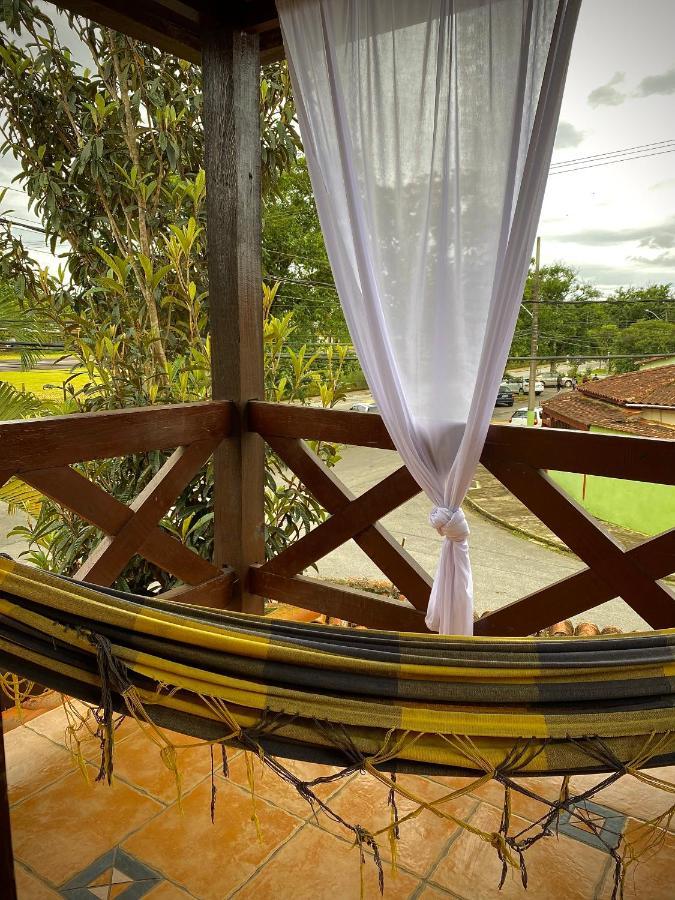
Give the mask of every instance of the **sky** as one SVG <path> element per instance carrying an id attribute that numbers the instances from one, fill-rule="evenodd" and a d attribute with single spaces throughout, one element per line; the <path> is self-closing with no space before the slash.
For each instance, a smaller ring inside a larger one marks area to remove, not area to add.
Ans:
<path id="1" fill-rule="evenodd" d="M 559 260 L 570 264 L 605 293 L 621 285 L 638 286 L 656 282 L 675 282 L 675 0 L 583 0 L 564 94 L 553 160 L 554 168 L 549 176 L 540 225 L 543 265 Z M 555 163 L 671 140 L 672 152 L 665 152 L 666 144 L 637 152 L 653 154 L 636 160 L 598 166 L 599 159 L 577 163 L 577 171 L 555 172 Z"/>
<path id="2" fill-rule="evenodd" d="M 605 294 L 622 285 L 639 286 L 657 282 L 675 282 L 675 0 L 583 0 L 570 63 L 553 160 L 553 168 L 548 181 L 540 225 L 542 265 L 561 260 L 575 268 Z M 16 218 L 35 222 L 22 193 L 14 191 L 6 196 L 3 211 L 11 207 Z M 22 232 L 38 260 L 53 269 L 57 266 L 38 234 Z M 646 148 L 628 154 L 642 158 L 600 165 L 604 161 L 584 158 L 634 147 Z M 19 167 L 11 157 L 0 158 L 0 185 L 9 185 Z"/>

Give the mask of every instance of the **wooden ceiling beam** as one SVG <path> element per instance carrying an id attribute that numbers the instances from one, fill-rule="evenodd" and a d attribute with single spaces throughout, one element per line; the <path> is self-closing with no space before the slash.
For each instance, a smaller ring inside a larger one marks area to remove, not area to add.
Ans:
<path id="1" fill-rule="evenodd" d="M 261 65 L 284 59 L 284 52 L 276 7 L 274 0 L 252 0 L 229 4 L 223 10 L 222 5 L 207 0 L 145 0 L 141 3 L 135 0 L 54 0 L 54 4 L 64 11 L 83 16 L 101 25 L 124 33 L 135 39 L 149 43 L 163 51 L 171 53 L 195 63 L 201 63 L 202 34 L 217 24 L 230 24 L 246 32 L 260 34 L 260 53 Z"/>

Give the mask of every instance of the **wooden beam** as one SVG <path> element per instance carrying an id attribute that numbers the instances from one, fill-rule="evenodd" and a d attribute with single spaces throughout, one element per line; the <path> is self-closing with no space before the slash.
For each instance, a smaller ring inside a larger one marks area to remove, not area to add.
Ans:
<path id="1" fill-rule="evenodd" d="M 0 884 L 3 890 L 2 895 L 7 900 L 17 900 L 17 892 L 15 879 L 8 791 L 8 785 L 2 720 L 0 716 Z"/>
<path id="2" fill-rule="evenodd" d="M 208 401 L 200 403 L 158 406 L 4 422 L 0 423 L 0 458 L 3 472 L 20 473 L 24 471 L 69 465 L 76 462 L 130 455 L 151 450 L 170 449 L 210 437 L 224 438 L 229 432 L 231 423 L 231 408 L 229 403 Z"/>
<path id="3" fill-rule="evenodd" d="M 565 471 L 666 484 L 675 484 L 675 441 L 622 435 L 607 435 L 561 429 L 520 429 L 502 425 L 492 425 L 489 429 L 482 457 L 485 466 L 492 460 L 514 459 L 536 468 Z M 264 435 L 276 435 L 280 437 L 333 441 L 350 445 L 395 449 L 379 414 L 357 413 L 269 403 L 251 403 L 248 412 L 250 427 Z"/>
<path id="4" fill-rule="evenodd" d="M 100 25 L 124 33 L 137 40 L 151 44 L 164 51 L 196 63 L 200 62 L 199 15 L 186 4 L 180 4 L 178 9 L 172 9 L 170 4 L 155 0 L 144 0 L 140 3 L 129 0 L 117 0 L 113 3 L 100 0 L 53 0 L 56 6 L 62 9 L 90 19 Z"/>
<path id="5" fill-rule="evenodd" d="M 409 604 L 351 588 L 334 585 L 314 579 L 301 576 L 286 577 L 254 568 L 250 575 L 253 588 L 271 599 L 308 609 L 336 618 L 373 628 L 398 631 L 417 632 L 428 632 L 425 623 L 424 613 L 415 609 Z"/>
<path id="6" fill-rule="evenodd" d="M 178 448 L 130 505 L 131 516 L 114 535 L 105 537 L 80 568 L 75 577 L 80 580 L 109 587 L 117 579 L 132 556 L 139 552 L 149 532 L 154 529 L 184 488 L 202 467 L 211 455 L 214 445 L 211 439 Z"/>
<path id="7" fill-rule="evenodd" d="M 232 572 L 226 572 L 217 577 L 196 586 L 180 586 L 157 595 L 157 600 L 193 604 L 197 606 L 223 609 L 229 604 L 233 579 Z"/>
<path id="8" fill-rule="evenodd" d="M 376 414 L 351 412 L 271 403 L 255 402 L 249 404 L 247 412 L 249 427 L 264 436 L 271 435 L 282 437 L 330 441 L 355 446 L 367 446 L 376 448 L 395 450 L 394 445 L 380 416 Z"/>
<path id="9" fill-rule="evenodd" d="M 345 506 L 266 563 L 264 570 L 288 576 L 295 575 L 305 570 L 314 562 L 322 558 L 350 539 L 369 528 L 376 521 L 419 493 L 419 488 L 406 467 L 402 466 Z"/>
<path id="10" fill-rule="evenodd" d="M 515 460 L 537 469 L 555 470 L 664 484 L 675 484 L 675 441 L 626 435 L 610 435 L 562 429 L 540 428 L 535 429 L 515 428 L 505 425 L 492 425 L 489 429 L 481 460 L 488 469 L 493 461 Z"/>
<path id="11" fill-rule="evenodd" d="M 213 399 L 232 401 L 237 411 L 233 439 L 218 449 L 214 456 L 215 565 L 230 564 L 238 578 L 233 588 L 233 603 L 245 611 L 263 613 L 263 600 L 248 592 L 247 577 L 250 566 L 264 560 L 264 444 L 260 437 L 246 428 L 243 412 L 248 401 L 264 397 L 263 360 L 260 213 L 259 37 L 216 25 L 203 33 L 203 68 L 205 155 L 207 190 L 207 227 L 212 381 Z"/>
<path id="12" fill-rule="evenodd" d="M 518 462 L 496 462 L 492 460 L 487 468 L 544 523 L 559 536 L 576 555 L 581 559 L 605 582 L 616 596 L 620 596 L 654 628 L 670 628 L 675 626 L 675 597 L 671 591 L 655 581 L 652 575 L 622 549 L 610 534 L 571 498 L 562 492 L 547 474 Z"/>
<path id="13" fill-rule="evenodd" d="M 21 475 L 21 479 L 45 495 L 110 536 L 118 534 L 134 516 L 134 511 L 74 470 L 66 467 L 53 469 L 35 470 Z M 221 577 L 221 571 L 159 526 L 149 529 L 138 551 L 140 555 L 188 585 L 198 585 Z"/>
<path id="14" fill-rule="evenodd" d="M 249 0 L 225 4 L 208 3 L 201 0 L 144 0 L 140 3 L 128 0 L 51 0 L 58 8 L 90 19 L 97 24 L 126 34 L 132 38 L 152 45 L 165 52 L 171 53 L 198 65 L 202 60 L 202 35 L 211 28 L 227 25 L 237 30 L 260 35 L 260 63 L 265 64 L 283 59 L 285 55 L 276 6 L 273 0 Z"/>
<path id="15" fill-rule="evenodd" d="M 591 569 L 587 568 L 508 604 L 481 618 L 475 624 L 474 633 L 478 635 L 511 636 L 526 636 L 550 626 L 559 621 L 584 612 L 612 599 L 619 595 L 615 589 Z M 649 539 L 625 552 L 626 557 L 655 579 L 661 579 L 675 572 L 675 528 L 656 537 Z"/>
<path id="16" fill-rule="evenodd" d="M 431 577 L 388 531 L 379 521 L 355 535 L 353 539 L 369 557 L 415 607 L 423 610 L 427 609 L 432 583 Z M 299 439 L 291 439 L 268 436 L 269 444 L 328 512 L 334 514 L 345 508 L 357 498 L 336 474 L 319 461 L 316 455 Z M 418 494 L 422 488 L 417 487 Z"/>

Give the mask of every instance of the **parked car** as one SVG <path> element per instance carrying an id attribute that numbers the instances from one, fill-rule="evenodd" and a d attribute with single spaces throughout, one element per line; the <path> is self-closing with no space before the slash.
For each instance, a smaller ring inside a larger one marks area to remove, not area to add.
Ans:
<path id="1" fill-rule="evenodd" d="M 510 418 L 510 424 L 519 427 L 527 427 L 528 423 L 528 407 L 518 407 Z M 534 427 L 542 427 L 542 407 L 535 407 L 534 412 L 535 420 Z"/>
<path id="2" fill-rule="evenodd" d="M 350 411 L 365 413 L 376 413 L 380 411 L 377 405 L 373 403 L 368 404 L 363 402 L 359 402 L 354 404 L 350 407 Z"/>
<path id="3" fill-rule="evenodd" d="M 538 377 L 538 380 L 541 380 L 544 384 L 546 388 L 557 388 L 558 384 L 558 373 L 547 373 Z M 568 389 L 573 387 L 574 383 L 574 378 L 567 375 L 561 375 L 561 387 Z"/>
<path id="4" fill-rule="evenodd" d="M 502 383 L 499 388 L 495 404 L 495 406 L 503 406 L 510 407 L 514 405 L 514 394 L 505 383 Z"/>
<path id="5" fill-rule="evenodd" d="M 529 377 L 521 376 L 506 376 L 504 383 L 506 384 L 507 388 L 513 392 L 522 395 L 529 393 Z M 535 393 L 538 397 L 544 391 L 545 387 L 544 382 L 539 379 L 535 380 Z"/>

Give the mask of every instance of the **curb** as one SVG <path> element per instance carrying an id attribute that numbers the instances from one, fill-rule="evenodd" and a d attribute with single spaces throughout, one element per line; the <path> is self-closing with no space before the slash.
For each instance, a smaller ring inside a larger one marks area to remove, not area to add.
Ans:
<path id="1" fill-rule="evenodd" d="M 511 532 L 560 552 L 570 555 L 574 555 L 570 549 L 562 542 L 542 535 L 536 534 L 528 530 L 515 525 L 489 511 L 467 495 L 464 501 L 473 511 L 497 525 Z"/>
<path id="2" fill-rule="evenodd" d="M 510 532 L 548 547 L 559 552 L 574 556 L 576 555 L 564 544 L 541 535 L 536 534 L 513 524 L 490 512 L 468 496 L 465 497 L 464 503 L 479 515 Z M 663 580 L 671 584 L 675 584 L 675 577 L 666 576 Z"/>

